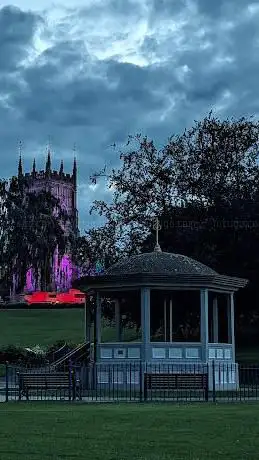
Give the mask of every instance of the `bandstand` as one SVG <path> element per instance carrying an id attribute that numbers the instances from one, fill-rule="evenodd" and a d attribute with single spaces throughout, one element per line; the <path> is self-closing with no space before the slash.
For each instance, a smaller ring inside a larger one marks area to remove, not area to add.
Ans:
<path id="1" fill-rule="evenodd" d="M 76 282 L 76 287 L 86 293 L 94 291 L 97 297 L 95 321 L 96 365 L 98 382 L 103 385 L 111 385 L 110 378 L 115 379 L 113 383 L 124 385 L 129 381 L 137 386 L 141 384 L 138 369 L 156 373 L 157 369 L 164 374 L 172 372 L 181 374 L 192 373 L 193 366 L 202 373 L 207 369 L 209 388 L 233 390 L 238 388 L 238 365 L 235 360 L 235 343 L 234 320 L 235 313 L 234 300 L 235 291 L 246 286 L 248 280 L 219 274 L 204 264 L 183 255 L 163 252 L 157 243 L 154 252 L 135 255 L 120 261 L 98 276 L 82 278 Z M 129 341 L 122 341 L 121 310 L 122 302 L 128 295 L 134 304 L 134 308 L 138 308 L 141 326 L 139 340 Z M 109 342 L 102 342 L 101 319 L 101 301 L 105 297 L 113 300 L 116 336 L 116 340 Z M 175 312 L 178 311 L 178 321 L 182 311 L 187 308 L 191 315 L 195 310 L 196 332 L 188 336 L 181 335 Z M 116 365 L 117 370 L 116 375 L 107 371 L 110 365 Z M 86 326 L 86 339 L 91 342 L 89 322 Z M 129 375 L 129 364 L 134 365 L 134 371 Z M 85 319 L 89 318 L 87 310 Z M 154 317 L 158 323 L 154 325 Z M 214 373 L 212 382 L 212 368 Z"/>

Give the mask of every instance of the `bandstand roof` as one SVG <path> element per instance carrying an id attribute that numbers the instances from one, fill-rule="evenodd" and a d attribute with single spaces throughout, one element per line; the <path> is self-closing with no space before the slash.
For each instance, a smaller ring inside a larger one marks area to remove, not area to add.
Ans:
<path id="1" fill-rule="evenodd" d="M 163 252 L 151 252 L 132 256 L 124 259 L 111 266 L 106 272 L 107 275 L 129 274 L 140 273 L 146 273 L 173 274 L 215 274 L 216 272 L 207 266 L 195 260 L 183 255 Z"/>
<path id="2" fill-rule="evenodd" d="M 208 288 L 223 291 L 236 291 L 240 288 L 245 287 L 248 282 L 245 279 L 221 275 L 209 267 L 193 259 L 183 255 L 158 251 L 140 254 L 125 258 L 113 265 L 102 274 L 97 276 L 86 276 L 74 282 L 74 286 L 85 292 L 92 290 L 100 291 L 123 290 L 145 286 L 149 286 L 154 288 L 181 289 L 208 287 Z"/>

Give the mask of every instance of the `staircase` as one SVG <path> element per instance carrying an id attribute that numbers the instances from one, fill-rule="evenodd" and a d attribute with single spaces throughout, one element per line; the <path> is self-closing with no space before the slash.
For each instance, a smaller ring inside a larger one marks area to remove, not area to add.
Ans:
<path id="1" fill-rule="evenodd" d="M 81 361 L 86 359 L 90 354 L 90 343 L 86 342 L 85 343 L 78 345 L 75 349 L 71 350 L 66 354 L 62 356 L 50 365 L 50 370 L 56 371 L 62 366 L 68 366 L 70 361 L 74 364 Z"/>
<path id="2" fill-rule="evenodd" d="M 68 371 L 70 362 L 73 365 L 78 364 L 83 362 L 81 361 L 90 361 L 90 343 L 84 343 L 77 346 L 76 348 L 67 350 L 67 345 L 62 346 L 55 354 L 59 357 L 57 359 L 46 366 L 46 365 L 39 367 L 34 368 L 26 369 L 26 373 L 31 374 L 51 373 L 56 373 L 62 371 Z M 50 355 L 53 357 L 53 354 Z"/>
<path id="3" fill-rule="evenodd" d="M 71 351 L 71 347 L 69 345 L 65 344 L 58 349 L 49 353 L 46 357 L 46 358 L 49 363 L 53 363 L 60 359 L 62 357 L 63 357 Z"/>

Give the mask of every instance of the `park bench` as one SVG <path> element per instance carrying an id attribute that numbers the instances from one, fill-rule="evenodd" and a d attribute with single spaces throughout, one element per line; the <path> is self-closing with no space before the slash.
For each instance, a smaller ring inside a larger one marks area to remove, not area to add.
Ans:
<path id="1" fill-rule="evenodd" d="M 75 400 L 77 396 L 81 400 L 80 389 L 80 382 L 76 380 L 74 372 L 58 372 L 54 373 L 44 372 L 18 372 L 19 390 L 19 399 L 20 401 L 24 395 L 28 401 L 29 399 L 30 390 L 34 390 L 34 392 L 40 390 L 48 391 L 53 390 L 62 392 L 62 390 L 67 390 L 68 392 L 69 399 Z"/>
<path id="2" fill-rule="evenodd" d="M 208 374 L 199 374 L 189 373 L 183 374 L 171 373 L 146 373 L 145 376 L 145 391 L 156 391 L 189 390 L 203 390 L 205 393 L 205 398 L 207 398 L 208 392 Z"/>

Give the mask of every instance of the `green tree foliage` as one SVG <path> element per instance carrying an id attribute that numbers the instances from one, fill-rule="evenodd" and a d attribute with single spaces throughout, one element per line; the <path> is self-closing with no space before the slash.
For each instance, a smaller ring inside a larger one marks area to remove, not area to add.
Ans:
<path id="1" fill-rule="evenodd" d="M 99 229 L 90 229 L 86 234 L 75 239 L 72 251 L 73 257 L 73 261 L 80 270 L 82 275 L 86 276 L 94 273 L 100 264 L 100 267 L 106 268 L 112 264 L 117 258 L 116 243 L 115 235 L 109 225 L 108 225 Z"/>
<path id="2" fill-rule="evenodd" d="M 152 251 L 154 247 L 154 233 L 152 229 L 152 220 L 158 215 L 162 223 L 162 229 L 160 233 L 160 244 L 163 251 L 181 253 L 197 259 L 222 273 L 248 278 L 251 282 L 248 288 L 238 294 L 238 309 L 252 310 L 258 298 L 257 282 L 259 271 L 259 172 L 258 163 L 259 141 L 259 123 L 250 118 L 220 120 L 211 113 L 202 120 L 195 122 L 192 128 L 169 138 L 167 144 L 159 151 L 155 146 L 153 141 L 140 135 L 130 137 L 125 151 L 120 153 L 120 166 L 107 175 L 108 186 L 113 189 L 113 198 L 111 202 L 95 201 L 91 210 L 106 218 L 107 228 L 114 228 L 113 237 L 104 233 L 103 245 L 114 247 L 114 252 L 117 258 L 139 252 Z M 103 170 L 91 177 L 93 182 L 103 175 Z M 104 226 L 95 231 L 102 235 Z M 255 314 L 250 314 L 245 317 L 255 318 Z M 171 220 L 171 226 L 164 224 Z M 114 235 L 116 235 L 116 247 L 114 243 Z M 191 225 L 194 220 L 197 226 Z M 249 225 L 244 224 L 250 221 Z"/>
<path id="3" fill-rule="evenodd" d="M 61 258 L 69 244 L 73 244 L 70 240 L 70 233 L 66 229 L 68 218 L 67 214 L 62 210 L 58 200 L 52 196 L 50 192 L 46 191 L 42 191 L 39 193 L 29 193 L 26 189 L 26 183 L 14 177 L 9 183 L 4 180 L 0 182 L 0 199 L 1 203 L 0 212 L 0 226 L 1 230 L 0 239 L 1 277 L 2 288 L 11 285 L 14 276 L 19 282 L 18 287 L 18 292 L 22 290 L 25 284 L 26 273 L 28 268 L 32 268 L 36 276 L 40 276 L 41 289 L 45 290 L 50 288 L 50 279 L 52 258 L 55 248 L 59 246 L 59 255 Z"/>
<path id="4" fill-rule="evenodd" d="M 172 215 L 176 213 L 188 214 L 210 216 L 222 213 L 228 214 L 230 208 L 233 215 L 241 212 L 244 206 L 252 212 L 249 203 L 258 201 L 259 170 L 257 165 L 259 146 L 259 123 L 245 118 L 220 120 L 210 113 L 204 120 L 195 123 L 193 128 L 186 130 L 183 134 L 171 136 L 165 146 L 158 151 L 153 141 L 139 135 L 134 137 L 130 136 L 125 151 L 120 153 L 121 166 L 111 171 L 107 176 L 108 187 L 113 190 L 113 198 L 111 203 L 99 200 L 94 201 L 91 211 L 105 217 L 106 223 L 92 234 L 92 242 L 96 236 L 102 235 L 102 243 L 114 249 L 119 254 L 128 254 L 140 251 L 152 228 L 152 219 L 156 216 Z M 90 179 L 95 183 L 104 171 L 99 171 Z"/>

